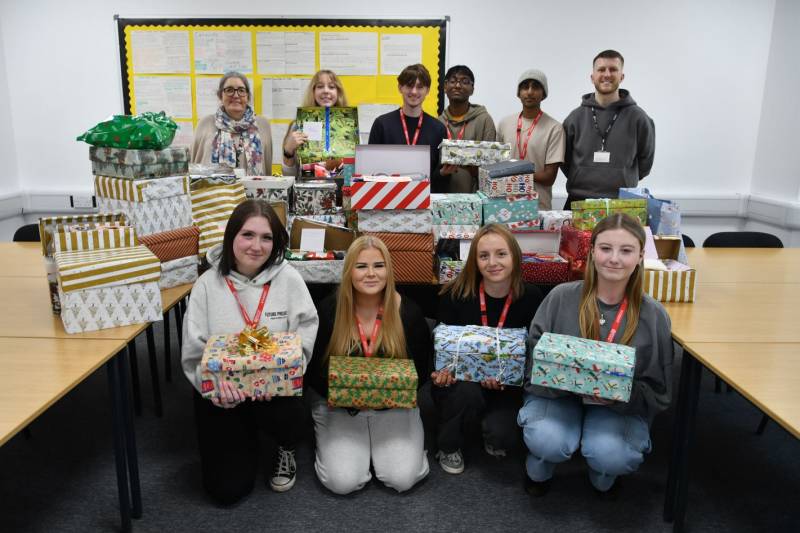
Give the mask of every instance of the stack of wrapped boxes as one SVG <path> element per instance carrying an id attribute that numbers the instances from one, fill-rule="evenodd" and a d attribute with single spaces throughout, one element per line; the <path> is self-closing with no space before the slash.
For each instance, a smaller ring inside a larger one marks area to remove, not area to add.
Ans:
<path id="1" fill-rule="evenodd" d="M 539 228 L 538 213 L 538 194 L 535 190 L 533 177 L 534 171 L 534 165 L 527 161 L 505 161 L 499 163 L 483 166 L 479 169 L 479 195 L 483 205 L 483 223 L 499 223 L 507 225 L 511 230 L 524 229 L 535 229 Z"/>
<path id="2" fill-rule="evenodd" d="M 361 177 L 350 186 L 351 208 L 357 212 L 359 232 L 378 237 L 385 243 L 391 254 L 396 281 L 407 283 L 431 283 L 433 274 L 433 263 L 434 249 L 432 229 L 432 216 L 430 208 L 430 181 L 407 178 L 383 178 Z"/>
<path id="3" fill-rule="evenodd" d="M 482 218 L 482 207 L 481 198 L 476 194 L 431 194 L 431 207 L 433 222 L 433 237 L 436 244 L 441 240 L 451 240 L 472 239 L 481 226 Z M 458 246 L 446 246 L 447 243 L 440 243 L 437 248 L 438 272 L 439 283 L 444 284 L 455 278 L 460 272 L 463 267 L 463 259 L 458 256 Z"/>

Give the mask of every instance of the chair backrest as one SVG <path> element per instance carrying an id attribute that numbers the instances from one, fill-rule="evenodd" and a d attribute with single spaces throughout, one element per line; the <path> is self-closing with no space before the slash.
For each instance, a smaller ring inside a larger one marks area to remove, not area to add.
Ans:
<path id="1" fill-rule="evenodd" d="M 739 232 L 721 232 L 710 235 L 703 243 L 703 247 L 732 247 L 755 248 L 783 248 L 783 242 L 776 236 L 768 233 L 760 232 L 743 231 Z"/>
<path id="2" fill-rule="evenodd" d="M 30 224 L 19 227 L 15 232 L 13 238 L 13 242 L 36 242 L 40 241 L 39 226 L 38 224 Z"/>
<path id="3" fill-rule="evenodd" d="M 685 247 L 695 247 L 695 244 L 692 238 L 687 235 L 682 233 L 681 236 Z"/>

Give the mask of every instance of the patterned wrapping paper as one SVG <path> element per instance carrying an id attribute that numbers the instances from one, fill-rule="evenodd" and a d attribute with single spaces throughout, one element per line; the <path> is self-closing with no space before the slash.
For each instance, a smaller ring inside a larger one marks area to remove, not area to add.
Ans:
<path id="1" fill-rule="evenodd" d="M 136 180 L 158 178 L 188 173 L 188 163 L 184 162 L 150 164 L 140 165 L 126 165 L 114 163 L 108 163 L 91 161 L 92 174 L 99 176 L 111 176 L 123 179 Z"/>
<path id="2" fill-rule="evenodd" d="M 508 176 L 496 177 L 489 177 L 485 174 L 479 174 L 479 190 L 489 197 L 526 196 L 536 193 L 534 181 L 534 176 L 531 172 L 530 174 L 517 174 Z"/>
<path id="3" fill-rule="evenodd" d="M 571 225 L 566 224 L 561 227 L 561 240 L 559 248 L 559 253 L 562 257 L 585 261 L 588 257 L 591 247 L 591 231 L 578 229 Z"/>
<path id="4" fill-rule="evenodd" d="M 242 180 L 247 199 L 263 199 L 267 201 L 282 201 L 290 203 L 291 191 L 295 181 L 294 176 L 252 176 Z"/>
<path id="5" fill-rule="evenodd" d="M 354 181 L 350 187 L 351 209 L 358 210 L 362 209 L 367 210 L 398 210 L 403 209 L 407 210 L 430 209 L 430 181 L 426 179 L 399 182 L 395 181 Z"/>
<path id="6" fill-rule="evenodd" d="M 156 281 L 107 287 L 83 289 L 65 293 L 59 286 L 58 294 L 61 305 L 61 318 L 66 332 L 71 334 L 162 320 L 162 306 L 160 290 Z"/>
<path id="7" fill-rule="evenodd" d="M 448 140 L 443 140 L 439 146 L 441 155 L 440 160 L 442 164 L 447 164 L 467 166 L 479 166 L 507 160 L 511 157 L 511 145 L 508 143 L 502 143 L 490 141 Z"/>
<path id="8" fill-rule="evenodd" d="M 500 223 L 507 223 L 531 221 L 538 220 L 538 194 L 533 194 L 526 196 L 517 196 L 502 198 L 491 198 L 480 192 L 478 194 L 481 199 L 483 212 L 483 223 L 486 224 L 491 222 Z"/>
<path id="9" fill-rule="evenodd" d="M 355 146 L 359 144 L 358 127 L 358 115 L 356 107 L 298 107 L 295 123 L 298 130 L 302 131 L 306 122 L 321 123 L 322 140 L 306 142 L 297 149 L 297 155 L 302 163 L 315 163 L 331 158 L 355 157 Z"/>
<path id="10" fill-rule="evenodd" d="M 294 187 L 294 208 L 295 214 L 299 216 L 332 214 L 336 214 L 336 185 L 334 181 L 318 180 L 313 180 L 309 181 L 296 183 Z"/>
<path id="11" fill-rule="evenodd" d="M 378 232 L 403 233 L 423 233 L 430 234 L 432 231 L 432 215 L 430 210 L 359 210 L 357 213 L 359 231 Z"/>
<path id="12" fill-rule="evenodd" d="M 134 181 L 104 176 L 95 176 L 94 180 L 96 195 L 105 198 L 123 200 L 130 202 L 145 202 L 175 196 L 183 196 L 189 194 L 190 184 L 188 176 L 184 175 L 153 179 L 147 179 Z"/>
<path id="13" fill-rule="evenodd" d="M 523 280 L 529 283 L 556 284 L 569 281 L 569 261 L 556 254 L 523 254 L 523 260 L 521 266 Z"/>
<path id="14" fill-rule="evenodd" d="M 408 233 L 364 232 L 363 235 L 370 235 L 380 238 L 386 245 L 390 252 L 396 281 L 402 283 L 432 283 L 434 279 L 434 252 L 433 239 L 431 233 L 424 234 Z"/>
<path id="15" fill-rule="evenodd" d="M 526 328 L 496 328 L 470 325 L 466 326 L 455 326 L 440 324 L 434 330 L 435 370 L 448 369 L 457 380 L 477 382 L 492 378 L 505 385 L 522 386 L 524 381 L 527 332 Z"/>
<path id="16" fill-rule="evenodd" d="M 434 225 L 441 226 L 449 225 L 456 226 L 480 226 L 483 221 L 483 210 L 480 197 L 476 194 L 438 194 L 431 194 L 430 200 L 431 202 L 431 209 Z"/>
<path id="17" fill-rule="evenodd" d="M 274 353 L 261 352 L 249 356 L 241 354 L 238 343 L 238 334 L 220 335 L 213 335 L 209 338 L 201 360 L 201 392 L 204 398 L 210 399 L 219 395 L 219 384 L 221 380 L 234 384 L 237 389 L 250 396 L 258 394 L 269 394 L 273 396 L 302 396 L 303 377 L 304 367 L 301 340 L 297 333 L 280 332 L 271 334 L 278 345 Z"/>
<path id="18" fill-rule="evenodd" d="M 345 212 L 341 208 L 337 208 L 335 213 L 318 215 L 302 215 L 302 218 L 309 219 L 319 222 L 340 226 L 347 226 L 347 220 Z M 291 214 L 288 218 L 287 232 L 291 233 L 291 228 L 296 216 Z"/>
<path id="19" fill-rule="evenodd" d="M 118 226 L 118 227 L 84 230 L 67 229 L 66 231 L 57 231 L 53 236 L 54 252 L 71 251 L 83 251 L 131 247 L 139 245 L 135 229 L 129 226 Z"/>
<path id="20" fill-rule="evenodd" d="M 140 239 L 141 244 L 145 245 L 163 263 L 189 256 L 196 256 L 198 252 L 199 229 L 195 225 L 145 236 Z"/>
<path id="21" fill-rule="evenodd" d="M 241 182 L 216 184 L 206 181 L 192 182 L 191 199 L 191 213 L 192 223 L 197 226 L 200 232 L 198 243 L 199 255 L 204 256 L 208 249 L 223 240 L 225 226 L 233 211 L 239 204 L 246 200 L 243 186 Z"/>
<path id="22" fill-rule="evenodd" d="M 416 407 L 418 377 L 412 359 L 392 359 L 376 357 L 349 357 L 335 356 L 330 358 L 329 373 L 328 405 L 336 407 L 347 407 L 380 409 L 385 408 L 412 408 Z"/>
<path id="23" fill-rule="evenodd" d="M 478 225 L 435 225 L 433 229 L 434 242 L 438 242 L 439 239 L 472 239 L 480 228 Z"/>
<path id="24" fill-rule="evenodd" d="M 484 179 L 490 179 L 508 176 L 531 174 L 535 173 L 535 167 L 532 162 L 525 160 L 513 160 L 509 161 L 504 161 L 482 166 L 479 170 L 479 179 L 482 175 Z"/>
<path id="25" fill-rule="evenodd" d="M 438 275 L 439 283 L 443 285 L 451 281 L 457 277 L 463 269 L 464 261 L 448 259 L 440 259 L 438 265 Z"/>
<path id="26" fill-rule="evenodd" d="M 100 250 L 68 252 L 56 252 L 54 257 L 58 272 L 59 289 L 67 293 L 90 288 L 110 287 L 135 283 L 157 282 L 160 276 L 161 268 L 159 260 L 144 245 L 134 247 Z"/>
<path id="27" fill-rule="evenodd" d="M 626 213 L 637 219 L 644 226 L 648 224 L 647 207 L 647 199 L 588 199 L 581 201 L 576 201 L 572 202 L 571 207 L 573 214 L 573 224 L 577 229 L 591 230 L 596 226 L 599 221 L 611 214 L 620 213 Z"/>
<path id="28" fill-rule="evenodd" d="M 98 208 L 102 211 L 122 211 L 128 216 L 139 237 L 192 225 L 190 195 L 180 195 L 143 202 L 132 202 L 121 200 L 97 197 Z"/>
<path id="29" fill-rule="evenodd" d="M 54 236 L 60 233 L 68 231 L 77 226 L 94 229 L 99 227 L 114 226 L 130 226 L 128 218 L 124 213 L 118 212 L 101 212 L 96 214 L 75 215 L 48 217 L 43 217 L 39 219 L 39 230 L 42 253 L 45 257 L 51 257 L 54 250 Z"/>
<path id="30" fill-rule="evenodd" d="M 344 260 L 324 260 L 298 261 L 288 260 L 287 263 L 296 269 L 306 283 L 320 283 L 339 284 L 342 278 Z"/>
<path id="31" fill-rule="evenodd" d="M 365 235 L 370 235 L 378 238 L 382 240 L 390 251 L 411 251 L 433 253 L 434 248 L 432 236 L 429 232 L 424 234 L 418 233 L 399 233 L 377 232 L 364 232 Z"/>
<path id="32" fill-rule="evenodd" d="M 128 149 L 108 147 L 101 147 L 91 146 L 89 150 L 89 158 L 93 161 L 126 165 L 141 165 L 175 163 L 186 163 L 187 165 L 190 158 L 190 152 L 189 147 L 183 146 L 170 147 L 160 150 L 138 149 Z"/>
<path id="33" fill-rule="evenodd" d="M 531 384 L 623 402 L 629 402 L 634 373 L 636 350 L 629 346 L 551 333 L 544 333 L 533 350 L 533 358 Z"/>
<path id="34" fill-rule="evenodd" d="M 546 230 L 560 230 L 564 224 L 570 222 L 572 219 L 572 211 L 566 210 L 540 210 L 538 213 L 541 220 L 541 229 Z"/>
<path id="35" fill-rule="evenodd" d="M 664 271 L 645 269 L 643 286 L 644 292 L 661 302 L 695 302 L 696 280 L 696 269 L 684 271 Z"/>
<path id="36" fill-rule="evenodd" d="M 185 284 L 190 283 L 194 283 L 198 277 L 198 269 L 199 259 L 197 255 L 192 255 L 161 263 L 161 276 L 159 282 L 159 288 L 163 290 Z"/>

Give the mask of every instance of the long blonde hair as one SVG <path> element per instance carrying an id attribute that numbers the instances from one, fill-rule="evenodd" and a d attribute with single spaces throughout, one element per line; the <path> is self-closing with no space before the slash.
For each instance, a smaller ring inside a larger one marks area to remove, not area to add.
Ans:
<path id="1" fill-rule="evenodd" d="M 376 340 L 375 353 L 387 358 L 407 358 L 406 341 L 399 309 L 399 296 L 396 291 L 391 257 L 385 244 L 379 238 L 372 236 L 361 236 L 352 243 L 347 252 L 345 259 L 341 284 L 338 289 L 335 317 L 333 332 L 324 357 L 349 355 L 354 352 L 364 356 L 355 318 L 355 306 L 352 274 L 359 254 L 364 250 L 372 248 L 377 250 L 383 255 L 386 271 L 386 285 L 384 289 L 382 325 Z"/>
<path id="2" fill-rule="evenodd" d="M 512 258 L 511 288 L 512 302 L 523 296 L 524 290 L 521 268 L 521 250 L 518 243 L 511 232 L 503 225 L 495 223 L 490 223 L 481 227 L 475 235 L 470 246 L 469 252 L 463 268 L 457 277 L 445 285 L 440 291 L 440 295 L 450 293 L 454 299 L 467 300 L 476 297 L 479 285 L 482 280 L 482 276 L 478 268 L 477 247 L 481 238 L 489 234 L 496 234 L 502 237 L 509 248 Z"/>
<path id="3" fill-rule="evenodd" d="M 579 322 L 581 337 L 600 340 L 599 309 L 597 301 L 597 274 L 593 256 L 594 247 L 598 235 L 606 230 L 622 229 L 628 232 L 636 238 L 640 245 L 640 253 L 644 248 L 646 235 L 639 221 L 624 213 L 618 213 L 609 216 L 599 222 L 592 231 L 590 251 L 586 267 L 586 272 L 579 309 Z M 628 307 L 626 313 L 626 327 L 618 344 L 629 344 L 637 330 L 643 294 L 643 283 L 644 271 L 641 259 L 626 283 L 625 294 L 628 300 Z"/>
<path id="4" fill-rule="evenodd" d="M 345 91 L 342 82 L 333 71 L 327 70 L 320 70 L 314 74 L 310 81 L 303 98 L 302 105 L 304 107 L 317 107 L 318 105 L 315 100 L 314 93 L 315 86 L 320 82 L 322 76 L 326 74 L 337 88 L 337 100 L 334 106 L 339 107 L 348 107 Z"/>

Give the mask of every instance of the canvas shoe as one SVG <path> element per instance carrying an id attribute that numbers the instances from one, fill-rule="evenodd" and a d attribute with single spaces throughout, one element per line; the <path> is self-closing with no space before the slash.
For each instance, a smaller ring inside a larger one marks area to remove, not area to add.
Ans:
<path id="1" fill-rule="evenodd" d="M 272 476 L 268 482 L 272 490 L 278 492 L 284 492 L 290 490 L 295 483 L 296 471 L 295 450 L 286 448 L 279 446 L 277 462 Z"/>
<path id="2" fill-rule="evenodd" d="M 446 453 L 442 451 L 439 451 L 436 456 L 442 469 L 449 474 L 461 474 L 464 470 L 464 459 L 460 450 L 457 450 L 451 453 Z"/>

